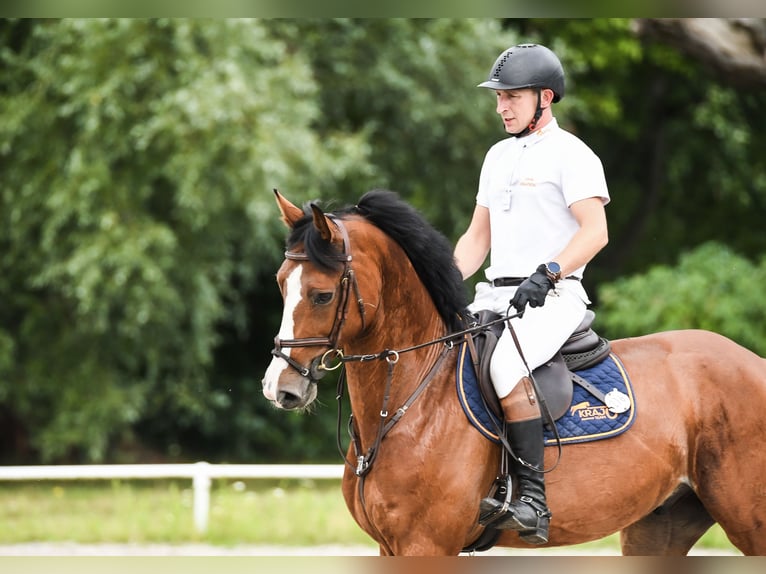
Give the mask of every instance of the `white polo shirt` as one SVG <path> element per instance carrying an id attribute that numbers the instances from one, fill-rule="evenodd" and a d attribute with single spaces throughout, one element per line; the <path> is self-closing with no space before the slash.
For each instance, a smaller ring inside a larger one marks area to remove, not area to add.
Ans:
<path id="1" fill-rule="evenodd" d="M 602 162 L 587 145 L 574 135 L 560 128 L 554 119 L 545 127 L 523 138 L 510 137 L 499 142 L 490 148 L 483 163 L 476 200 L 477 204 L 488 208 L 490 213 L 491 235 L 490 265 L 485 272 L 489 281 L 499 277 L 527 277 L 541 264 L 553 260 L 565 247 L 580 227 L 569 208 L 575 201 L 595 197 L 600 197 L 605 205 L 610 201 Z M 582 278 L 584 266 L 572 274 Z"/>

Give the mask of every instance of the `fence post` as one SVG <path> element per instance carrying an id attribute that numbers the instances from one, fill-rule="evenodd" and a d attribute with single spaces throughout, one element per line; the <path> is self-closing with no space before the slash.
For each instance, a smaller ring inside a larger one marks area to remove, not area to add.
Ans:
<path id="1" fill-rule="evenodd" d="M 199 534 L 204 534 L 207 529 L 209 512 L 211 480 L 210 475 L 210 464 L 206 462 L 198 462 L 194 464 L 193 487 L 193 504 L 194 522 L 196 530 Z"/>

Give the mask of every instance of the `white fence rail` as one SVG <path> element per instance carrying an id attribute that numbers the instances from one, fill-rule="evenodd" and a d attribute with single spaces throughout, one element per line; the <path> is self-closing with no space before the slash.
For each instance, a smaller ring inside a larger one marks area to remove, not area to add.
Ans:
<path id="1" fill-rule="evenodd" d="M 110 479 L 160 479 L 187 478 L 192 480 L 194 523 L 198 532 L 203 533 L 207 530 L 210 502 L 210 487 L 213 479 L 342 479 L 344 465 L 315 464 L 285 465 L 210 464 L 204 461 L 190 464 L 100 465 L 4 466 L 0 466 L 0 481 L 75 480 Z"/>

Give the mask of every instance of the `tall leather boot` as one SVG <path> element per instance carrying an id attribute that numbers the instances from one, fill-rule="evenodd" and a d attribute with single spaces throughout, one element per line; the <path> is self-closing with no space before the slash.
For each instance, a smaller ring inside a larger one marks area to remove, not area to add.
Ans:
<path id="1" fill-rule="evenodd" d="M 513 460 L 514 471 L 517 479 L 516 499 L 506 505 L 494 498 L 485 498 L 480 503 L 480 524 L 499 529 L 509 529 L 519 531 L 521 539 L 530 544 L 544 544 L 548 542 L 548 531 L 551 513 L 547 506 L 544 481 L 544 474 Z M 510 444 L 518 458 L 536 468 L 542 469 L 544 448 L 543 429 L 542 418 L 537 418 L 529 420 L 509 423 L 507 433 Z"/>

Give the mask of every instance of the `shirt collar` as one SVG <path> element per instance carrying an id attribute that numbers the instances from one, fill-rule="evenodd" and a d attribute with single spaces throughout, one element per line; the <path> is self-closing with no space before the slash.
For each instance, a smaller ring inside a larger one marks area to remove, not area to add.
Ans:
<path id="1" fill-rule="evenodd" d="M 521 143 L 527 146 L 535 144 L 541 140 L 547 135 L 558 129 L 558 124 L 556 118 L 554 117 L 543 127 L 532 132 L 528 135 L 520 139 L 520 143 Z"/>

